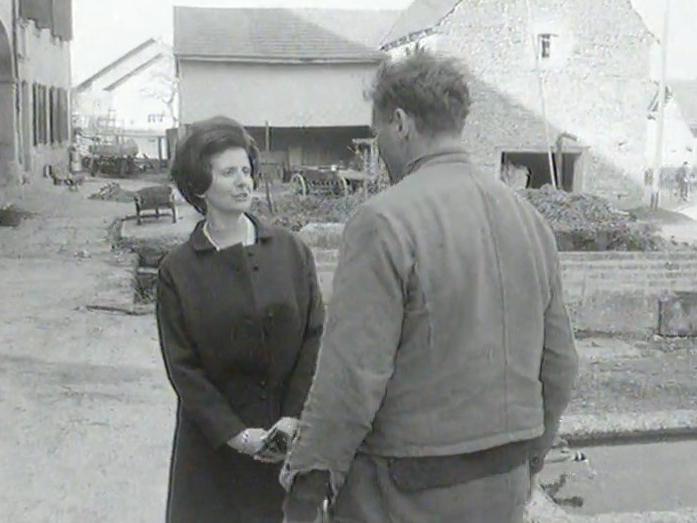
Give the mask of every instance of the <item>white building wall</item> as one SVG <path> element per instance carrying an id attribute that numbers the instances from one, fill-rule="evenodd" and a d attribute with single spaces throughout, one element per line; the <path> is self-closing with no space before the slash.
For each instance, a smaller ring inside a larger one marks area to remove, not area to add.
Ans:
<path id="1" fill-rule="evenodd" d="M 180 111 L 182 123 L 189 123 L 217 115 L 225 115 L 236 119 L 246 126 L 262 127 L 268 122 L 271 127 L 320 127 L 365 126 L 371 124 L 371 104 L 363 95 L 372 84 L 378 64 L 252 64 L 180 60 Z"/>

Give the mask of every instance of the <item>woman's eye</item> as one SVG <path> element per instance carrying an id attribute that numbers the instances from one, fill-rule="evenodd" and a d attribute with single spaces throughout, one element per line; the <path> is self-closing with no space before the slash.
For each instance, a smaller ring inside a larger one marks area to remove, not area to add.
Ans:
<path id="1" fill-rule="evenodd" d="M 249 167 L 245 166 L 246 167 L 236 168 L 232 168 L 225 171 L 223 171 L 223 176 L 227 177 L 231 177 L 235 176 L 238 172 L 243 174 L 244 175 L 248 175 L 251 173 L 251 169 Z"/>

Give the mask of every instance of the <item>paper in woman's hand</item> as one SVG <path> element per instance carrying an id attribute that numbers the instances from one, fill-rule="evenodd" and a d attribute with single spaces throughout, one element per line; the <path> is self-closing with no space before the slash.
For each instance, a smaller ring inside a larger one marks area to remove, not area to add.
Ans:
<path id="1" fill-rule="evenodd" d="M 262 438 L 263 446 L 254 456 L 256 460 L 272 463 L 276 463 L 284 460 L 290 445 L 290 435 L 283 431 L 274 427 L 267 432 L 267 434 Z"/>

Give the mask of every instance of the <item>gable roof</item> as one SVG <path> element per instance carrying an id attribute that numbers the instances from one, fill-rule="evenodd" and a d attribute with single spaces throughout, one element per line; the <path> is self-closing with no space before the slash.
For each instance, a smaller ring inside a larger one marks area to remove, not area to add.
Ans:
<path id="1" fill-rule="evenodd" d="M 132 49 L 117 59 L 101 69 L 76 86 L 75 90 L 79 92 L 89 88 L 95 81 L 110 73 L 130 59 L 135 57 L 146 50 L 153 46 L 159 45 L 157 41 L 154 38 L 150 38 Z M 142 70 L 144 68 L 139 66 L 138 71 Z"/>
<path id="2" fill-rule="evenodd" d="M 385 56 L 378 48 L 380 42 L 398 16 L 398 11 L 319 9 L 278 9 L 198 8 L 176 6 L 174 10 L 174 45 L 175 55 L 184 59 L 277 62 L 313 61 L 332 62 L 377 62 Z"/>
<path id="3" fill-rule="evenodd" d="M 670 84 L 672 92 L 684 118 L 692 130 L 697 134 L 697 79 L 689 80 L 671 81 Z"/>
<path id="4" fill-rule="evenodd" d="M 410 6 L 403 12 L 382 42 L 382 48 L 389 48 L 404 40 L 409 41 L 412 36 L 429 30 L 437 25 L 460 4 L 462 0 L 414 0 Z"/>

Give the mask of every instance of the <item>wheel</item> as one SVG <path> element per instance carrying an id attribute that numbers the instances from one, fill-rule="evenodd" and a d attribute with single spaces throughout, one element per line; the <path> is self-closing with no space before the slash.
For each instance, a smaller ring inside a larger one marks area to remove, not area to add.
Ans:
<path id="1" fill-rule="evenodd" d="M 291 177 L 290 183 L 294 187 L 295 193 L 304 196 L 308 195 L 308 189 L 306 181 L 304 177 L 301 174 L 297 173 Z"/>
<path id="2" fill-rule="evenodd" d="M 342 175 L 337 174 L 334 181 L 334 194 L 344 197 L 348 196 L 350 191 L 349 190 L 349 185 L 346 179 Z"/>

